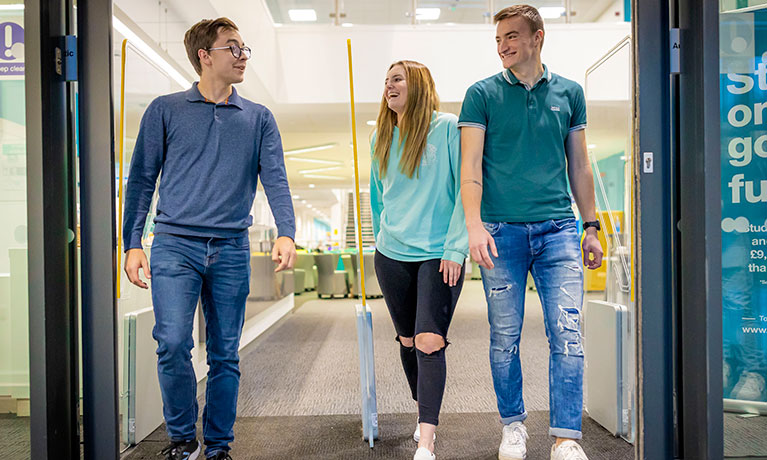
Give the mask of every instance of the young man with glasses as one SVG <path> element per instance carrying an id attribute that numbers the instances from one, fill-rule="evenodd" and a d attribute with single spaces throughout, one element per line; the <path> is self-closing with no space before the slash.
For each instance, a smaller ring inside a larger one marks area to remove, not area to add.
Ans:
<path id="1" fill-rule="evenodd" d="M 459 120 L 462 142 L 462 197 L 469 236 L 470 253 L 480 266 L 489 310 L 491 367 L 499 411 L 504 427 L 498 458 L 502 460 L 523 460 L 526 456 L 527 431 L 523 423 L 527 416 L 522 396 L 522 376 L 519 346 L 523 320 L 527 272 L 532 273 L 541 300 L 550 348 L 549 371 L 550 435 L 557 438 L 551 452 L 551 460 L 586 460 L 586 455 L 576 441 L 581 438 L 583 375 L 583 345 L 581 331 L 583 291 L 583 264 L 594 270 L 601 265 L 602 251 L 597 236 L 599 224 L 595 217 L 594 183 L 585 141 L 586 109 L 582 88 L 578 84 L 550 72 L 541 62 L 541 49 L 544 38 L 543 22 L 536 8 L 526 5 L 515 5 L 499 11 L 495 16 L 497 49 L 505 70 L 476 83 L 467 90 Z M 585 235 L 581 249 L 568 188 L 568 180 L 584 224 Z"/>
<path id="2" fill-rule="evenodd" d="M 295 218 L 283 160 L 281 140 L 274 117 L 266 107 L 241 98 L 232 84 L 242 83 L 250 50 L 244 44 L 235 24 L 226 18 L 200 21 L 187 31 L 184 40 L 189 59 L 201 78 L 189 90 L 156 98 L 144 113 L 131 164 L 125 203 L 124 236 L 126 252 L 125 272 L 132 283 L 145 289 L 149 286 L 139 277 L 139 268 L 151 280 L 155 323 L 153 334 L 158 343 L 158 372 L 163 401 L 163 413 L 171 443 L 161 452 L 167 460 L 195 460 L 202 449 L 196 438 L 196 423 L 198 416 L 197 383 L 191 359 L 193 321 L 199 298 L 206 323 L 206 344 L 209 369 L 202 422 L 206 459 L 231 459 L 229 453 L 236 413 L 240 372 L 238 350 L 249 289 L 250 259 L 248 228 L 253 222 L 250 213 L 260 177 L 279 231 L 272 253 L 277 272 L 292 267 L 296 257 L 294 242 Z M 159 173 L 159 197 L 150 265 L 142 248 L 142 234 Z"/>

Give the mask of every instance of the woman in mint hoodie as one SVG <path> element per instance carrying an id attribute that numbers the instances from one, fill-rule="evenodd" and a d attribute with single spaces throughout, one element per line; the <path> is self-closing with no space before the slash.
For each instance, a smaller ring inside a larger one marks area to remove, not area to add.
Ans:
<path id="1" fill-rule="evenodd" d="M 419 443 L 414 460 L 433 460 L 435 432 L 445 386 L 447 333 L 463 283 L 465 260 L 468 254 L 468 240 L 460 194 L 460 138 L 456 115 L 438 112 L 439 101 L 430 72 L 424 65 L 413 61 L 399 61 L 389 66 L 375 132 L 371 141 L 371 205 L 376 244 L 375 264 L 377 277 L 397 333 L 402 363 L 413 398 L 418 404 L 419 417 L 414 439 Z"/>

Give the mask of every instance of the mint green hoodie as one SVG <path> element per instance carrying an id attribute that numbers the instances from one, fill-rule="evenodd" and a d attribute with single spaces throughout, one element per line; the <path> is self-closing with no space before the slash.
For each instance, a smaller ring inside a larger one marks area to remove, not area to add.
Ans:
<path id="1" fill-rule="evenodd" d="M 394 129 L 386 176 L 379 179 L 379 164 L 374 158 L 371 163 L 370 188 L 372 217 L 377 250 L 387 257 L 401 261 L 420 261 L 432 259 L 443 259 L 463 264 L 468 254 L 468 237 L 460 194 L 460 134 L 457 125 L 458 116 L 448 113 L 434 112 L 427 138 L 427 145 L 421 159 L 421 163 L 412 179 L 401 172 L 399 165 L 402 152 L 400 145 L 398 127 Z M 371 157 L 375 147 L 375 133 L 371 141 Z"/>

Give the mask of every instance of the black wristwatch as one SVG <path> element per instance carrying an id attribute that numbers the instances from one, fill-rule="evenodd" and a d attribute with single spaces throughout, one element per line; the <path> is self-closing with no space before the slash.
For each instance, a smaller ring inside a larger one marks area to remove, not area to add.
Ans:
<path id="1" fill-rule="evenodd" d="M 590 227 L 596 228 L 598 232 L 599 231 L 601 230 L 601 225 L 600 223 L 597 219 L 596 221 L 584 222 L 583 225 L 583 229 L 584 231 Z"/>

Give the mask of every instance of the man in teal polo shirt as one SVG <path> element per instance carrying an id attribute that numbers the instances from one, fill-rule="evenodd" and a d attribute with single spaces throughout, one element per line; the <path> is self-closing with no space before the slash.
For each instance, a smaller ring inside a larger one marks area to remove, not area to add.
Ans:
<path id="1" fill-rule="evenodd" d="M 593 270 L 601 265 L 602 251 L 597 236 L 599 224 L 595 217 L 594 186 L 585 140 L 586 108 L 582 88 L 576 83 L 552 73 L 542 64 L 540 55 L 544 37 L 543 22 L 536 8 L 526 5 L 515 5 L 502 10 L 495 15 L 497 50 L 504 67 L 502 72 L 474 84 L 467 91 L 459 120 L 462 142 L 462 195 L 472 257 L 481 267 L 490 324 L 490 360 L 499 411 L 504 427 L 498 458 L 502 460 L 523 460 L 526 456 L 527 431 L 523 423 L 527 416 L 522 397 L 522 376 L 519 353 L 527 274 L 532 273 L 541 300 L 550 348 L 549 380 L 550 406 L 550 435 L 557 438 L 551 452 L 551 460 L 583 460 L 588 458 L 575 440 L 581 439 L 583 354 L 581 315 L 583 296 L 583 264 Z M 568 178 L 586 232 L 581 249 L 568 186 Z"/>

